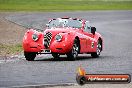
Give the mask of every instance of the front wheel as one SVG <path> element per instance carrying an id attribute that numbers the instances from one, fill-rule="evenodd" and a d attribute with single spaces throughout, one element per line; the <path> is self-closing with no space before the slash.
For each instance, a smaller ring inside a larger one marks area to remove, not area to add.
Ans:
<path id="1" fill-rule="evenodd" d="M 36 53 L 34 52 L 24 52 L 24 57 L 25 55 L 26 60 L 30 61 L 34 61 L 35 57 L 36 57 Z"/>
<path id="2" fill-rule="evenodd" d="M 76 60 L 77 57 L 79 52 L 79 43 L 77 39 L 75 39 L 73 45 L 72 49 L 71 50 L 67 55 L 67 58 L 70 60 Z"/>
<path id="3" fill-rule="evenodd" d="M 92 57 L 95 58 L 99 57 L 100 54 L 102 50 L 102 41 L 100 40 L 98 40 L 96 52 L 92 53 L 91 54 Z"/>
<path id="4" fill-rule="evenodd" d="M 54 59 L 58 59 L 60 55 L 61 54 L 55 53 L 52 52 L 52 57 L 53 55 Z"/>

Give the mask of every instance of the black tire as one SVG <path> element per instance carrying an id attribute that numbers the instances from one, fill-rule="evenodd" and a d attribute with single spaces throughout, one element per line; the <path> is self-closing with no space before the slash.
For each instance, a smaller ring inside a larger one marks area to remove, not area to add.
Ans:
<path id="1" fill-rule="evenodd" d="M 68 60 L 72 60 L 72 61 L 76 60 L 77 57 L 80 49 L 79 41 L 76 39 L 75 38 L 73 45 L 73 46 L 70 52 L 66 54 L 68 55 L 67 56 Z"/>
<path id="2" fill-rule="evenodd" d="M 86 82 L 87 81 L 85 77 L 83 76 L 78 76 L 77 74 L 76 79 L 77 83 L 80 85 L 84 85 Z"/>
<path id="3" fill-rule="evenodd" d="M 24 57 L 25 55 L 26 60 L 30 61 L 34 61 L 35 57 L 36 57 L 36 53 L 34 52 L 24 52 Z"/>
<path id="4" fill-rule="evenodd" d="M 97 48 L 96 52 L 92 53 L 91 54 L 92 57 L 94 58 L 98 58 L 102 50 L 102 43 L 101 39 L 99 39 L 97 44 Z"/>
<path id="5" fill-rule="evenodd" d="M 53 53 L 52 51 L 52 56 L 53 56 L 55 60 L 59 59 L 60 54 L 56 53 Z"/>

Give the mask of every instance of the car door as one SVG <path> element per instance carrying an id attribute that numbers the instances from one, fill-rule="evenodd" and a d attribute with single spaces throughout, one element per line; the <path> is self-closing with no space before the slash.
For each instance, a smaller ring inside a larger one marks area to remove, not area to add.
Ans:
<path id="1" fill-rule="evenodd" d="M 92 49 L 93 38 L 94 36 L 91 32 L 91 27 L 88 21 L 85 22 L 84 30 L 84 34 L 87 36 L 86 41 L 86 46 L 87 52 L 90 52 Z"/>

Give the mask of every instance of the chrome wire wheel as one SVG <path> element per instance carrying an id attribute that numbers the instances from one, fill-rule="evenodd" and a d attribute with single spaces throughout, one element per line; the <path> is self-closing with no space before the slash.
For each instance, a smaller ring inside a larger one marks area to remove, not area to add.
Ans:
<path id="1" fill-rule="evenodd" d="M 78 55 L 79 49 L 79 46 L 75 43 L 73 46 L 72 53 L 75 59 Z"/>
<path id="2" fill-rule="evenodd" d="M 76 60 L 77 57 L 79 52 L 79 43 L 77 39 L 75 39 L 71 50 L 68 54 L 67 52 L 67 56 L 68 60 Z"/>
<path id="3" fill-rule="evenodd" d="M 99 40 L 97 46 L 97 52 L 96 50 L 98 56 L 99 55 L 100 55 L 102 47 L 101 42 Z"/>
<path id="4" fill-rule="evenodd" d="M 99 56 L 102 50 L 102 42 L 99 38 L 97 45 L 96 52 L 91 53 L 91 56 L 94 58 L 100 57 Z"/>

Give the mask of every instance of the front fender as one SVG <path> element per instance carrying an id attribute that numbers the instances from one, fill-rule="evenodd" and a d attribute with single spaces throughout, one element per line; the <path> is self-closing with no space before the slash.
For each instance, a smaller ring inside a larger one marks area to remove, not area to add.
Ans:
<path id="1" fill-rule="evenodd" d="M 53 52 L 58 53 L 62 54 L 60 53 L 64 54 L 70 52 L 71 48 L 72 50 L 73 43 L 75 38 L 74 35 L 73 35 L 70 33 L 60 33 L 58 34 L 62 35 L 62 40 L 59 42 L 55 40 L 55 37 L 53 38 L 50 45 L 50 50 Z"/>
<path id="2" fill-rule="evenodd" d="M 39 32 L 35 31 L 37 30 L 29 29 L 31 30 L 28 30 L 25 34 L 23 38 L 22 46 L 23 46 L 24 51 L 29 52 L 41 52 L 44 47 L 43 44 L 43 33 Z M 35 42 L 32 38 L 32 36 L 35 32 L 38 36 L 38 40 L 36 41 Z"/>

